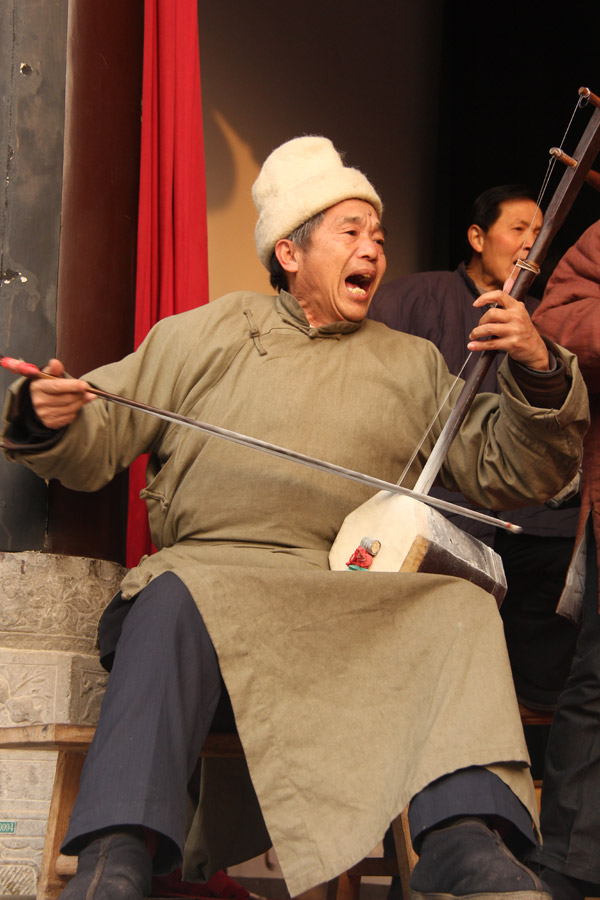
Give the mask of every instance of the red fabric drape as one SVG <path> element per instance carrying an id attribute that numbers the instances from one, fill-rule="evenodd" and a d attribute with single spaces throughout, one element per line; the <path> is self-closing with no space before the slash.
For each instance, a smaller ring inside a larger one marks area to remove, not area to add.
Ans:
<path id="1" fill-rule="evenodd" d="M 138 221 L 135 347 L 139 345 L 151 327 L 163 317 L 201 305 L 208 301 L 208 276 L 206 222 L 206 201 L 199 59 L 197 0 L 145 0 L 145 9 L 139 215 Z M 142 555 L 152 551 L 145 506 L 138 495 L 144 485 L 146 457 L 141 457 L 130 467 L 127 548 L 127 566 L 136 565 Z"/>

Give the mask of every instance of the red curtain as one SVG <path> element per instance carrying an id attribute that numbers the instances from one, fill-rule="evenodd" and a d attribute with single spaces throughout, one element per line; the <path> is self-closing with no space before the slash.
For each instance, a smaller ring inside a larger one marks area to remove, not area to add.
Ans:
<path id="1" fill-rule="evenodd" d="M 199 59 L 197 0 L 145 0 L 143 80 L 135 331 L 135 347 L 139 345 L 149 330 L 159 319 L 208 302 L 208 280 L 205 182 Z M 146 457 L 141 457 L 130 467 L 127 548 L 127 566 L 136 565 L 142 555 L 152 551 L 145 506 L 138 496 L 145 482 Z"/>

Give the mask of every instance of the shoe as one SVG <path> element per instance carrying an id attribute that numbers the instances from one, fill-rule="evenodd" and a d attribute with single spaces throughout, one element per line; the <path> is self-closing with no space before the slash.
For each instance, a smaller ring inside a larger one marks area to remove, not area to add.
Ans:
<path id="1" fill-rule="evenodd" d="M 61 895 L 61 900 L 144 900 L 150 893 L 152 869 L 152 860 L 140 832 L 133 830 L 108 830 L 91 841 L 79 854 L 77 874 L 71 880 Z"/>
<path id="2" fill-rule="evenodd" d="M 464 818 L 455 821 L 451 824 L 428 832 L 422 841 L 420 857 L 410 877 L 410 888 L 411 900 L 451 900 L 455 898 L 469 898 L 473 900 L 552 900 L 538 877 L 512 855 L 497 833 L 487 826 L 483 820 L 476 818 Z"/>

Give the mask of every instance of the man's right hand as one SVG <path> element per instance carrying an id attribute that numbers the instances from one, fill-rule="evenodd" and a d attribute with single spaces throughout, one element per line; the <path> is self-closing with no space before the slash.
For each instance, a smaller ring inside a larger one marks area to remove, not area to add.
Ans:
<path id="1" fill-rule="evenodd" d="M 51 379 L 36 378 L 31 381 L 30 392 L 33 407 L 37 416 L 47 428 L 56 430 L 70 425 L 75 419 L 84 404 L 96 399 L 95 395 L 88 392 L 88 384 L 83 380 L 60 377 L 64 374 L 64 366 L 58 359 L 51 359 L 43 371 L 58 377 Z"/>

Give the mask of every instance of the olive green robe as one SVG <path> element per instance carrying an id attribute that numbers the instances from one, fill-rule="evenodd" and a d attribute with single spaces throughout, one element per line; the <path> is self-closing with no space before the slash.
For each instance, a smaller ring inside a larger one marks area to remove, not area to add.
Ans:
<path id="1" fill-rule="evenodd" d="M 528 760 L 495 600 L 482 590 L 460 579 L 435 575 L 328 571 L 328 551 L 346 515 L 373 493 L 372 489 L 96 399 L 85 408 L 54 449 L 8 455 L 77 490 L 96 490 L 141 453 L 151 452 L 145 496 L 157 554 L 145 559 L 123 579 L 124 595 L 134 595 L 154 576 L 173 569 L 191 590 L 215 645 L 262 813 L 291 895 L 334 876 L 370 852 L 414 793 L 444 774 L 469 765 L 488 765 L 505 780 L 537 819 Z M 137 353 L 85 376 L 98 387 L 390 480 L 396 480 L 453 382 L 434 345 L 371 321 L 312 328 L 293 297 L 237 293 L 157 324 Z M 440 482 L 486 508 L 507 508 L 546 500 L 577 471 L 587 416 L 586 394 L 574 357 L 557 349 L 573 376 L 570 393 L 559 411 L 529 407 L 505 362 L 499 371 L 503 394 L 478 396 L 440 474 Z M 189 849 L 188 874 L 236 862 L 262 845 L 260 829 L 248 844 L 239 835 L 240 811 L 222 794 L 219 816 L 200 812 Z M 448 414 L 446 403 L 404 482 L 413 484 Z M 224 827 L 228 812 L 239 818 L 231 833 Z M 205 784 L 204 800 L 220 793 Z"/>

